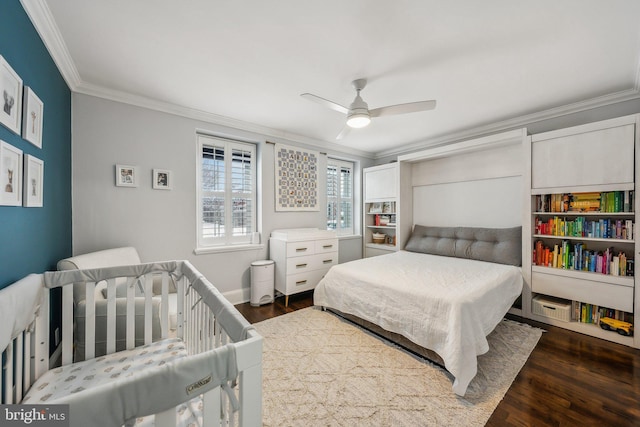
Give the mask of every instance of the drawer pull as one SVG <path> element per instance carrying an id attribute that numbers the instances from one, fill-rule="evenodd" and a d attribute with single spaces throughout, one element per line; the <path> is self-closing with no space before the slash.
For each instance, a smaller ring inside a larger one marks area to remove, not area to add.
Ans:
<path id="1" fill-rule="evenodd" d="M 303 268 L 307 266 L 307 263 L 302 263 L 304 264 L 298 264 L 297 263 L 296 268 Z"/>
<path id="2" fill-rule="evenodd" d="M 328 249 L 333 247 L 333 245 L 331 244 L 329 245 L 323 245 L 323 249 Z"/>
<path id="3" fill-rule="evenodd" d="M 307 283 L 307 280 L 300 280 L 302 281 L 297 281 L 295 282 L 296 286 L 298 286 L 303 285 Z"/>
<path id="4" fill-rule="evenodd" d="M 328 260 L 323 260 L 324 265 L 325 264 L 332 263 L 333 260 L 331 259 L 326 259 Z"/>
<path id="5" fill-rule="evenodd" d="M 307 250 L 306 246 L 305 248 L 296 248 L 296 252 L 303 252 Z"/>

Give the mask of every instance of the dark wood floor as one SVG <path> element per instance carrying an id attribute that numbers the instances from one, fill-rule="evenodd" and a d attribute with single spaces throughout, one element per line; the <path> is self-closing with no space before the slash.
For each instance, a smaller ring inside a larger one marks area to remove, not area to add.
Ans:
<path id="1" fill-rule="evenodd" d="M 634 349 L 595 338 L 513 316 L 509 318 L 537 326 L 546 330 L 527 362 L 489 420 L 487 426 L 640 426 L 640 350 Z M 275 303 L 252 308 L 249 303 L 237 305 L 238 310 L 252 323 L 304 308 L 312 305 L 312 292 L 289 297 L 289 307 L 284 307 L 284 298 L 277 298 Z"/>

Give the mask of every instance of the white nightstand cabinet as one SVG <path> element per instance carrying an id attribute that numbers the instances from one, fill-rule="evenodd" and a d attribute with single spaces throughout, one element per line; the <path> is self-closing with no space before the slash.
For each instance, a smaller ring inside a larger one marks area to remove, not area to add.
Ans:
<path id="1" fill-rule="evenodd" d="M 288 306 L 289 295 L 313 289 L 331 267 L 338 263 L 338 241 L 336 233 L 330 230 L 323 230 L 311 228 L 302 228 L 298 229 L 291 229 L 275 230 L 271 233 L 270 242 L 270 258 L 275 261 L 275 289 L 285 295 L 285 306 Z"/>

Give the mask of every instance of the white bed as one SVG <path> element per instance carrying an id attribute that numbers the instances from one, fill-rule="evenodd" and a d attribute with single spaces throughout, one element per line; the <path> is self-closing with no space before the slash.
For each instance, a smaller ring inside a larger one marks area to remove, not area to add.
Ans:
<path id="1" fill-rule="evenodd" d="M 443 361 L 446 369 L 455 377 L 453 391 L 462 397 L 477 371 L 477 356 L 486 353 L 489 349 L 486 337 L 501 320 L 522 291 L 523 281 L 521 267 L 456 257 L 454 245 L 458 245 L 458 254 L 468 258 L 489 259 L 500 256 L 508 248 L 504 245 L 488 256 L 485 255 L 503 243 L 470 241 L 466 238 L 421 237 L 422 242 L 428 241 L 425 251 L 444 253 L 451 252 L 452 257 L 424 253 L 401 251 L 386 255 L 358 260 L 334 266 L 317 286 L 314 295 L 314 304 L 352 315 L 381 327 L 385 330 L 399 334 L 422 347 L 435 351 Z M 486 246 L 478 251 L 478 244 Z M 510 242 L 515 248 L 520 243 Z M 438 230 L 453 230 L 453 227 Z"/>

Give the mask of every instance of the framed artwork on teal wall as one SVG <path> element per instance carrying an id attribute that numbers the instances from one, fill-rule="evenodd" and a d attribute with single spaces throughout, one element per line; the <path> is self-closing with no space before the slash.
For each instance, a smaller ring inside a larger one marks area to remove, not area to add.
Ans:
<path id="1" fill-rule="evenodd" d="M 22 137 L 27 141 L 39 148 L 42 148 L 42 130 L 43 122 L 44 104 L 31 88 L 27 86 L 24 86 L 24 103 L 22 125 Z"/>
<path id="2" fill-rule="evenodd" d="M 23 207 L 43 207 L 43 190 L 44 168 L 44 162 L 40 159 L 28 154 L 24 154 L 24 160 Z"/>
<path id="3" fill-rule="evenodd" d="M 22 206 L 22 175 L 23 151 L 3 141 L 0 141 L 0 205 L 13 206 Z"/>
<path id="4" fill-rule="evenodd" d="M 21 127 L 22 105 L 22 96 L 23 84 L 22 80 L 19 76 L 0 54 L 0 92 L 2 92 L 2 103 L 3 107 L 0 111 L 0 123 L 13 132 L 20 135 Z"/>

